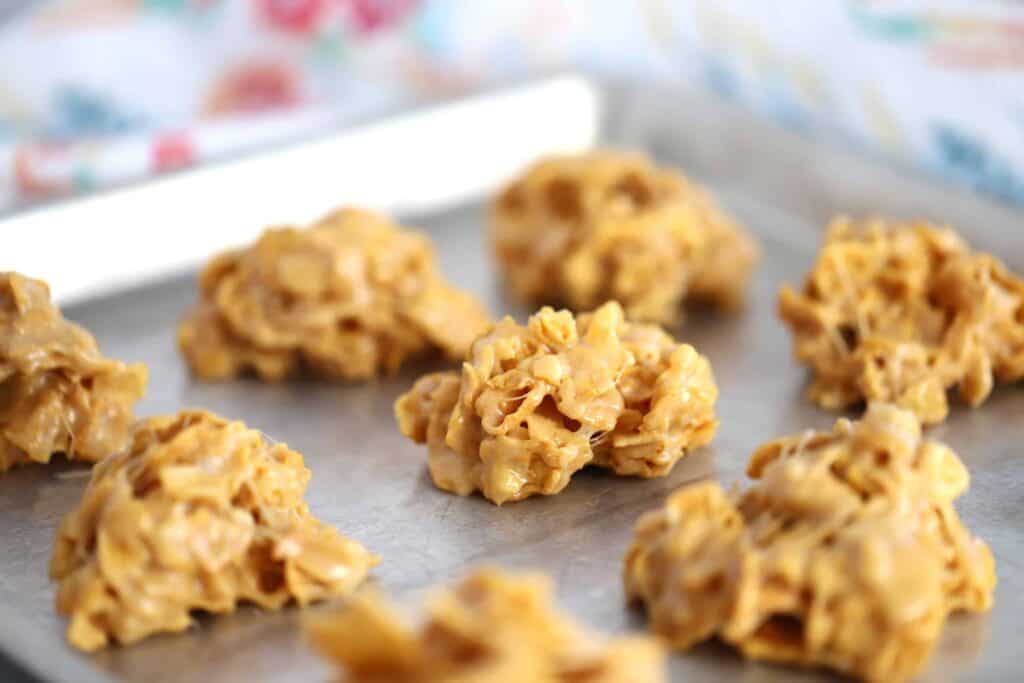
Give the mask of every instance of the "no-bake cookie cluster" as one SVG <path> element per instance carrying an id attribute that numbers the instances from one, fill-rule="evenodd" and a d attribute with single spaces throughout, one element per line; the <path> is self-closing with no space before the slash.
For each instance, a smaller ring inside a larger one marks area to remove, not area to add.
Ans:
<path id="1" fill-rule="evenodd" d="M 427 237 L 405 230 L 381 216 L 368 212 L 345 208 L 304 229 L 288 227 L 267 230 L 253 246 L 218 255 L 205 267 L 200 280 L 201 302 L 179 327 L 179 345 L 194 373 L 205 378 L 227 378 L 251 371 L 265 380 L 277 380 L 308 372 L 337 379 L 361 379 L 396 370 L 408 357 L 438 349 L 453 358 L 463 357 L 470 343 L 489 322 L 486 312 L 474 297 L 451 286 L 440 275 Z"/>
<path id="2" fill-rule="evenodd" d="M 990 254 L 972 252 L 952 230 L 923 223 L 889 223 L 879 220 L 859 222 L 843 219 L 833 222 L 813 268 L 799 291 L 784 286 L 779 297 L 780 316 L 793 332 L 795 355 L 815 372 L 809 397 L 825 408 L 838 409 L 864 401 L 889 401 L 913 411 L 926 424 L 941 422 L 948 414 L 947 390 L 955 386 L 966 403 L 974 407 L 987 399 L 995 381 L 1010 382 L 1024 378 L 1024 282 Z"/>
<path id="3" fill-rule="evenodd" d="M 307 619 L 308 630 L 319 650 L 346 672 L 347 683 L 458 683 L 474 681 L 496 683 L 659 683 L 665 680 L 662 648 L 651 638 L 624 638 L 608 642 L 586 631 L 551 607 L 551 588 L 545 577 L 537 575 L 510 576 L 493 569 L 479 570 L 428 602 L 426 620 L 417 632 L 378 597 L 364 594 L 355 597 L 338 614 Z"/>
<path id="4" fill-rule="evenodd" d="M 646 606 L 653 629 L 676 647 L 685 648 L 715 635 L 740 649 L 746 656 L 808 666 L 824 665 L 870 681 L 906 681 L 922 667 L 951 611 L 985 611 L 991 606 L 995 581 L 994 563 L 989 549 L 963 526 L 952 503 L 968 486 L 968 473 L 954 452 L 944 445 L 924 439 L 915 415 L 891 405 L 872 404 L 861 422 L 839 419 L 831 433 L 805 432 L 765 444 L 754 453 L 747 472 L 758 481 L 742 493 L 726 494 L 715 482 L 679 489 L 662 509 L 642 517 L 625 561 L 626 594 Z"/>
<path id="5" fill-rule="evenodd" d="M 499 194 L 491 207 L 492 242 L 510 290 L 525 300 L 567 305 L 576 310 L 590 310 L 608 301 L 619 301 L 631 320 L 670 323 L 679 319 L 684 301 L 706 301 L 725 308 L 734 308 L 742 301 L 758 251 L 755 243 L 704 189 L 674 171 L 657 167 L 641 155 L 605 151 L 573 156 L 553 157 L 538 162 Z"/>
<path id="6" fill-rule="evenodd" d="M 192 610 L 218 613 L 231 612 L 242 601 L 276 609 L 293 600 L 301 604 L 346 593 L 357 587 L 377 560 L 362 547 L 313 517 L 302 497 L 310 477 L 301 455 L 282 444 L 269 444 L 260 432 L 204 412 L 194 411 L 143 421 L 128 449 L 97 464 L 80 504 L 60 524 L 51 562 L 50 575 L 60 583 L 57 599 L 58 612 L 69 617 L 68 640 L 79 649 L 94 650 L 114 641 L 127 645 L 156 632 L 178 632 L 192 625 Z"/>
<path id="7" fill-rule="evenodd" d="M 437 487 L 465 496 L 478 490 L 495 503 L 520 500 L 535 494 L 551 495 L 562 490 L 576 471 L 589 464 L 610 468 L 618 474 L 651 477 L 665 475 L 688 450 L 710 442 L 717 427 L 714 406 L 718 393 L 708 361 L 689 345 L 679 343 L 657 326 L 627 322 L 617 302 L 575 318 L 571 313 L 544 308 L 522 326 L 507 317 L 474 342 L 460 372 L 436 373 L 421 378 L 395 405 L 401 433 L 429 447 L 429 468 Z"/>
<path id="8" fill-rule="evenodd" d="M 66 320 L 52 302 L 47 284 L 15 273 L 1 273 L 0 278 L 0 474 L 14 465 L 32 462 L 45 463 L 56 453 L 64 454 L 68 459 L 93 462 L 122 449 L 127 444 L 134 421 L 133 408 L 144 394 L 148 370 L 141 364 L 129 365 L 103 357 L 93 336 L 79 326 Z"/>

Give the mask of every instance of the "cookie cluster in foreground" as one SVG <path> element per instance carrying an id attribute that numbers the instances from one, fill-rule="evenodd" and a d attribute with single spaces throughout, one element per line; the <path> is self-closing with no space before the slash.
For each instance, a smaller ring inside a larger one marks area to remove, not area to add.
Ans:
<path id="1" fill-rule="evenodd" d="M 427 237 L 403 229 L 377 214 L 349 209 L 335 212 L 305 230 L 290 227 L 267 230 L 253 246 L 217 255 L 201 273 L 201 302 L 181 324 L 177 341 L 194 373 L 205 378 L 226 378 L 250 371 L 269 381 L 307 372 L 340 379 L 368 378 L 383 372 L 393 372 L 410 356 L 437 349 L 456 359 L 464 355 L 470 343 L 489 322 L 486 312 L 475 298 L 450 286 L 440 275 Z"/>
<path id="2" fill-rule="evenodd" d="M 988 548 L 962 525 L 952 503 L 968 486 L 968 472 L 948 446 L 922 439 L 919 423 L 912 414 L 891 405 L 871 404 L 862 422 L 838 421 L 831 433 L 806 432 L 765 444 L 754 453 L 747 472 L 758 481 L 743 493 L 728 495 L 714 482 L 685 487 L 671 496 L 666 506 L 641 518 L 625 562 L 625 585 L 628 596 L 645 604 L 654 630 L 680 649 L 715 635 L 740 649 L 746 656 L 808 666 L 824 665 L 867 680 L 887 683 L 909 679 L 923 666 L 950 611 L 985 611 L 991 606 L 995 581 L 994 561 Z"/>
<path id="3" fill-rule="evenodd" d="M 755 242 L 719 207 L 710 194 L 675 171 L 659 168 L 641 155 L 603 151 L 573 156 L 553 157 L 536 164 L 499 194 L 491 208 L 492 242 L 510 288 L 521 297 L 533 302 L 566 304 L 576 310 L 589 310 L 610 300 L 620 301 L 630 319 L 666 323 L 679 319 L 684 301 L 706 301 L 731 309 L 742 301 L 758 251 Z"/>
<path id="4" fill-rule="evenodd" d="M 921 223 L 897 224 L 877 220 L 858 222 L 842 219 L 833 222 L 815 265 L 799 292 L 784 286 L 779 297 L 780 316 L 793 332 L 795 355 L 815 372 L 809 397 L 825 408 L 838 409 L 866 400 L 890 401 L 914 412 L 926 425 L 943 421 L 948 413 L 947 390 L 957 386 L 964 401 L 973 407 L 985 401 L 995 381 L 1010 382 L 1024 379 L 1024 283 L 992 255 L 972 252 L 952 230 Z"/>
<path id="5" fill-rule="evenodd" d="M 46 463 L 54 453 L 62 453 L 69 459 L 93 462 L 122 449 L 127 443 L 134 420 L 133 407 L 143 396 L 147 379 L 147 368 L 141 364 L 129 365 L 103 357 L 92 335 L 79 326 L 66 320 L 52 302 L 47 283 L 10 272 L 0 274 L 0 473 L 17 464 L 33 462 Z"/>
<path id="6" fill-rule="evenodd" d="M 416 633 L 377 596 L 357 595 L 336 615 L 307 617 L 307 630 L 322 653 L 345 671 L 348 683 L 450 683 L 476 681 L 503 683 L 660 683 L 665 680 L 663 649 L 651 638 L 629 638 L 607 642 L 581 629 L 572 620 L 552 609 L 549 583 L 544 576 L 528 575 L 513 578 L 495 570 L 481 570 L 460 582 L 455 588 L 435 596 L 428 605 L 426 622 Z"/>
<path id="7" fill-rule="evenodd" d="M 718 425 L 713 408 L 718 394 L 708 360 L 689 345 L 678 343 L 658 326 L 627 323 L 617 302 L 576 318 L 569 312 L 543 308 L 523 327 L 507 317 L 474 342 L 461 372 L 427 374 L 396 403 L 396 414 L 402 433 L 420 443 L 428 443 L 430 472 L 437 487 L 465 496 L 477 490 L 493 502 L 517 501 L 535 494 L 553 494 L 562 490 L 576 471 L 589 464 L 610 468 L 618 474 L 651 477 L 665 475 L 688 450 L 709 443 Z"/>
<path id="8" fill-rule="evenodd" d="M 128 450 L 99 462 L 78 508 L 65 517 L 59 528 L 50 567 L 51 576 L 60 582 L 57 600 L 58 613 L 69 616 L 68 641 L 82 650 L 96 650 L 113 640 L 127 645 L 156 632 L 184 630 L 191 624 L 191 611 L 230 612 L 242 600 L 275 609 L 294 599 L 301 604 L 347 593 L 360 583 L 377 560 L 358 543 L 345 538 L 312 516 L 302 498 L 310 476 L 301 455 L 282 444 L 269 445 L 260 432 L 204 412 L 183 412 L 176 416 L 148 419 L 140 425 Z"/>

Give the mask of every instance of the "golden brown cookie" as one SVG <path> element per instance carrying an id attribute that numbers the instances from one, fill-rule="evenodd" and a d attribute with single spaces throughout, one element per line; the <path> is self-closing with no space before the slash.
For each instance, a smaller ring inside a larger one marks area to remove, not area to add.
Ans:
<path id="1" fill-rule="evenodd" d="M 409 357 L 437 350 L 458 359 L 490 320 L 477 299 L 452 287 L 440 276 L 429 240 L 373 213 L 344 208 L 305 229 L 287 227 L 267 230 L 253 246 L 220 254 L 207 265 L 200 278 L 200 304 L 180 323 L 178 345 L 196 376 L 211 379 L 228 378 L 249 372 L 272 382 L 305 372 L 337 379 L 361 379 L 395 371 Z"/>
<path id="2" fill-rule="evenodd" d="M 710 442 L 718 425 L 714 412 L 717 390 L 708 360 L 689 345 L 679 343 L 657 326 L 627 323 L 618 303 L 608 303 L 592 313 L 578 316 L 544 307 L 523 326 L 507 317 L 474 342 L 460 373 L 437 373 L 425 376 L 395 404 L 401 433 L 420 443 L 428 443 L 430 471 L 437 487 L 465 496 L 477 490 L 494 503 L 520 500 L 534 494 L 550 495 L 562 490 L 576 471 L 589 464 L 607 467 L 619 474 L 652 477 L 665 475 L 689 450 Z"/>
<path id="3" fill-rule="evenodd" d="M 1024 378 L 1024 283 L 992 255 L 972 252 L 954 231 L 922 222 L 896 223 L 877 219 L 859 222 L 841 217 L 833 222 L 813 268 L 799 291 L 783 286 L 779 299 L 779 314 L 794 336 L 794 354 L 815 373 L 808 396 L 824 408 L 839 409 L 865 401 L 888 401 L 913 411 L 925 424 L 942 422 L 948 413 L 947 390 L 956 386 L 965 403 L 976 407 L 988 397 L 995 381 L 1014 382 Z"/>
<path id="4" fill-rule="evenodd" d="M 418 631 L 411 628 L 378 595 L 357 594 L 338 614 L 307 617 L 307 631 L 322 654 L 346 672 L 347 683 L 640 683 L 659 683 L 665 680 L 663 648 L 653 639 L 633 637 L 607 641 L 586 631 L 551 607 L 551 583 L 543 575 L 510 576 L 496 570 L 479 570 L 449 590 L 438 594 L 428 603 L 426 619 Z"/>
<path id="5" fill-rule="evenodd" d="M 491 233 L 496 256 L 512 292 L 531 302 L 566 304 L 575 310 L 590 310 L 612 299 L 620 302 L 631 320 L 665 323 L 679 320 L 684 301 L 707 301 L 724 308 L 736 308 L 742 301 L 758 252 L 756 244 L 704 189 L 674 171 L 655 166 L 643 155 L 606 151 L 558 157 L 541 160 L 501 191 L 491 206 Z"/>
<path id="6" fill-rule="evenodd" d="M 51 577 L 60 582 L 57 598 L 57 612 L 70 618 L 68 640 L 77 648 L 92 651 L 115 641 L 127 645 L 157 632 L 179 632 L 192 625 L 191 612 L 229 613 L 242 601 L 273 609 L 292 601 L 302 604 L 347 593 L 356 587 L 378 560 L 363 547 L 312 516 L 302 497 L 311 476 L 300 454 L 281 444 L 269 444 L 260 432 L 202 411 L 186 411 L 174 416 L 148 419 L 140 424 L 128 449 L 99 463 L 77 509 L 66 516 L 59 527 L 50 566 Z"/>
<path id="7" fill-rule="evenodd" d="M 48 462 L 54 453 L 63 453 L 68 459 L 94 462 L 124 448 L 129 438 L 134 419 L 133 406 L 144 394 L 148 371 L 143 364 L 129 365 L 103 357 L 92 335 L 79 326 L 66 320 L 52 302 L 47 284 L 15 273 L 1 273 L 0 278 L 0 473 L 19 463 Z"/>
<path id="8" fill-rule="evenodd" d="M 767 443 L 754 452 L 747 471 L 757 481 L 745 491 L 727 494 L 714 482 L 684 487 L 671 496 L 663 509 L 646 514 L 637 524 L 635 541 L 624 559 L 626 595 L 646 606 L 653 630 L 681 650 L 714 635 L 738 648 L 745 656 L 804 666 L 826 666 L 869 681 L 896 682 L 909 679 L 923 667 L 951 611 L 985 611 L 991 606 L 996 578 L 993 558 L 987 546 L 964 527 L 952 504 L 968 485 L 968 473 L 954 452 L 942 444 L 922 439 L 920 424 L 912 413 L 888 404 L 871 404 L 862 422 L 839 419 L 831 433 L 805 432 Z"/>

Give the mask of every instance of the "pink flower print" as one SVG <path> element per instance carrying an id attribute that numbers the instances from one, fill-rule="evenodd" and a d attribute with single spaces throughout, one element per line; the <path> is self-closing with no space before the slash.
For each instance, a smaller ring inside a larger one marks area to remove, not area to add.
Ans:
<path id="1" fill-rule="evenodd" d="M 355 30 L 361 34 L 369 34 L 395 24 L 418 5 L 417 0 L 341 0 L 342 4 L 347 6 Z"/>
<path id="2" fill-rule="evenodd" d="M 26 144 L 15 151 L 13 161 L 14 181 L 20 196 L 27 198 L 35 198 L 69 192 L 73 187 L 74 163 L 67 146 L 57 143 Z"/>
<path id="3" fill-rule="evenodd" d="M 154 141 L 152 151 L 152 168 L 154 172 L 160 173 L 182 168 L 194 163 L 196 156 L 195 147 L 187 134 L 178 132 L 158 136 Z"/>
<path id="4" fill-rule="evenodd" d="M 262 113 L 290 109 L 301 102 L 299 79 L 295 71 L 288 66 L 272 61 L 253 61 L 232 68 L 214 83 L 206 99 L 203 111 L 209 116 L 219 116 L 231 114 Z"/>
<path id="5" fill-rule="evenodd" d="M 287 32 L 302 34 L 310 33 L 314 30 L 326 6 L 325 0 L 256 0 L 256 5 L 260 14 L 271 26 Z"/>

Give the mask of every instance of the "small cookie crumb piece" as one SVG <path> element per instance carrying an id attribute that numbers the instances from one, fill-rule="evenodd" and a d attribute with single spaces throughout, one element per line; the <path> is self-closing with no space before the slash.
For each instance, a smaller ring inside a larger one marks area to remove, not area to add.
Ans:
<path id="1" fill-rule="evenodd" d="M 311 475 L 300 454 L 281 444 L 269 445 L 259 431 L 202 411 L 185 411 L 176 416 L 152 418 L 140 423 L 130 448 L 99 463 L 77 509 L 66 516 L 59 527 L 50 566 L 51 577 L 60 582 L 56 611 L 70 618 L 68 640 L 81 650 L 94 651 L 114 641 L 127 645 L 157 632 L 178 632 L 190 627 L 192 610 L 220 613 L 232 612 L 239 602 L 250 602 L 274 610 L 293 600 L 301 605 L 352 591 L 378 561 L 364 547 L 314 518 L 302 498 Z"/>
<path id="2" fill-rule="evenodd" d="M 948 414 L 947 390 L 956 386 L 967 405 L 977 406 L 987 398 L 995 381 L 1010 383 L 1024 378 L 1024 281 L 991 255 L 972 252 L 953 230 L 924 223 L 894 223 L 881 220 L 855 221 L 841 217 L 830 225 L 826 241 L 800 291 L 784 286 L 779 295 L 779 314 L 794 336 L 794 355 L 815 372 L 809 398 L 827 409 L 840 409 L 864 401 L 887 401 L 913 411 L 924 424 L 940 423 Z"/>
<path id="3" fill-rule="evenodd" d="M 462 681 L 572 683 L 659 683 L 665 680 L 663 649 L 653 638 L 623 638 L 608 642 L 580 628 L 570 618 L 552 609 L 550 583 L 543 575 L 510 576 L 494 569 L 477 571 L 450 590 L 438 594 L 428 603 L 426 620 L 417 633 L 376 594 L 357 594 L 338 614 L 307 616 L 307 633 L 324 656 L 345 671 L 347 683 L 453 683 Z"/>
<path id="4" fill-rule="evenodd" d="M 683 302 L 708 302 L 729 310 L 741 305 L 758 252 L 755 242 L 720 208 L 709 192 L 674 171 L 657 167 L 643 155 L 606 151 L 578 155 L 552 157 L 538 162 L 498 194 L 491 206 L 491 231 L 496 257 L 513 292 L 525 300 L 553 304 L 565 304 L 576 310 L 590 310 L 612 299 L 620 302 L 631 320 L 666 323 L 680 320 Z"/>
<path id="5" fill-rule="evenodd" d="M 552 495 L 562 490 L 576 471 L 589 464 L 610 468 L 618 474 L 646 477 L 664 476 L 689 450 L 710 442 L 718 425 L 714 412 L 717 390 L 708 360 L 687 344 L 680 344 L 657 326 L 626 323 L 621 306 L 614 302 L 574 319 L 572 313 L 543 308 L 523 327 L 507 317 L 474 342 L 461 372 L 428 374 L 395 404 L 400 431 L 415 441 L 428 444 L 430 470 L 437 487 L 465 496 L 477 490 L 496 504 L 520 500 L 534 494 Z"/>
<path id="6" fill-rule="evenodd" d="M 83 328 L 65 319 L 51 301 L 49 288 L 45 282 L 9 272 L 0 274 L 0 474 L 15 465 L 33 462 L 47 463 L 54 453 L 62 453 L 70 460 L 94 462 L 123 449 L 129 440 L 134 419 L 133 407 L 144 395 L 148 371 L 142 363 L 129 365 L 103 357 L 93 336 Z"/>
<path id="7" fill-rule="evenodd" d="M 472 341 L 490 323 L 485 310 L 474 297 L 451 286 L 440 276 L 428 238 L 403 229 L 383 217 L 364 211 L 344 208 L 305 229 L 287 227 L 267 230 L 253 246 L 220 254 L 207 265 L 200 278 L 201 302 L 178 327 L 178 344 L 194 374 L 205 379 L 223 379 L 250 372 L 270 382 L 305 373 L 337 379 L 362 379 L 396 371 L 407 358 L 433 350 L 461 359 Z"/>
<path id="8" fill-rule="evenodd" d="M 996 579 L 993 557 L 985 544 L 972 536 L 959 519 L 952 502 L 968 487 L 968 471 L 947 446 L 922 439 L 920 424 L 913 414 L 891 405 L 871 404 L 862 422 L 838 421 L 831 433 L 806 432 L 767 443 L 754 452 L 747 472 L 758 481 L 743 493 L 727 494 L 713 482 L 678 489 L 663 508 L 641 517 L 634 542 L 625 559 L 624 581 L 628 597 L 646 605 L 652 629 L 680 650 L 716 635 L 749 657 L 805 666 L 826 666 L 869 681 L 904 681 L 923 667 L 951 611 L 983 612 L 991 607 Z"/>

